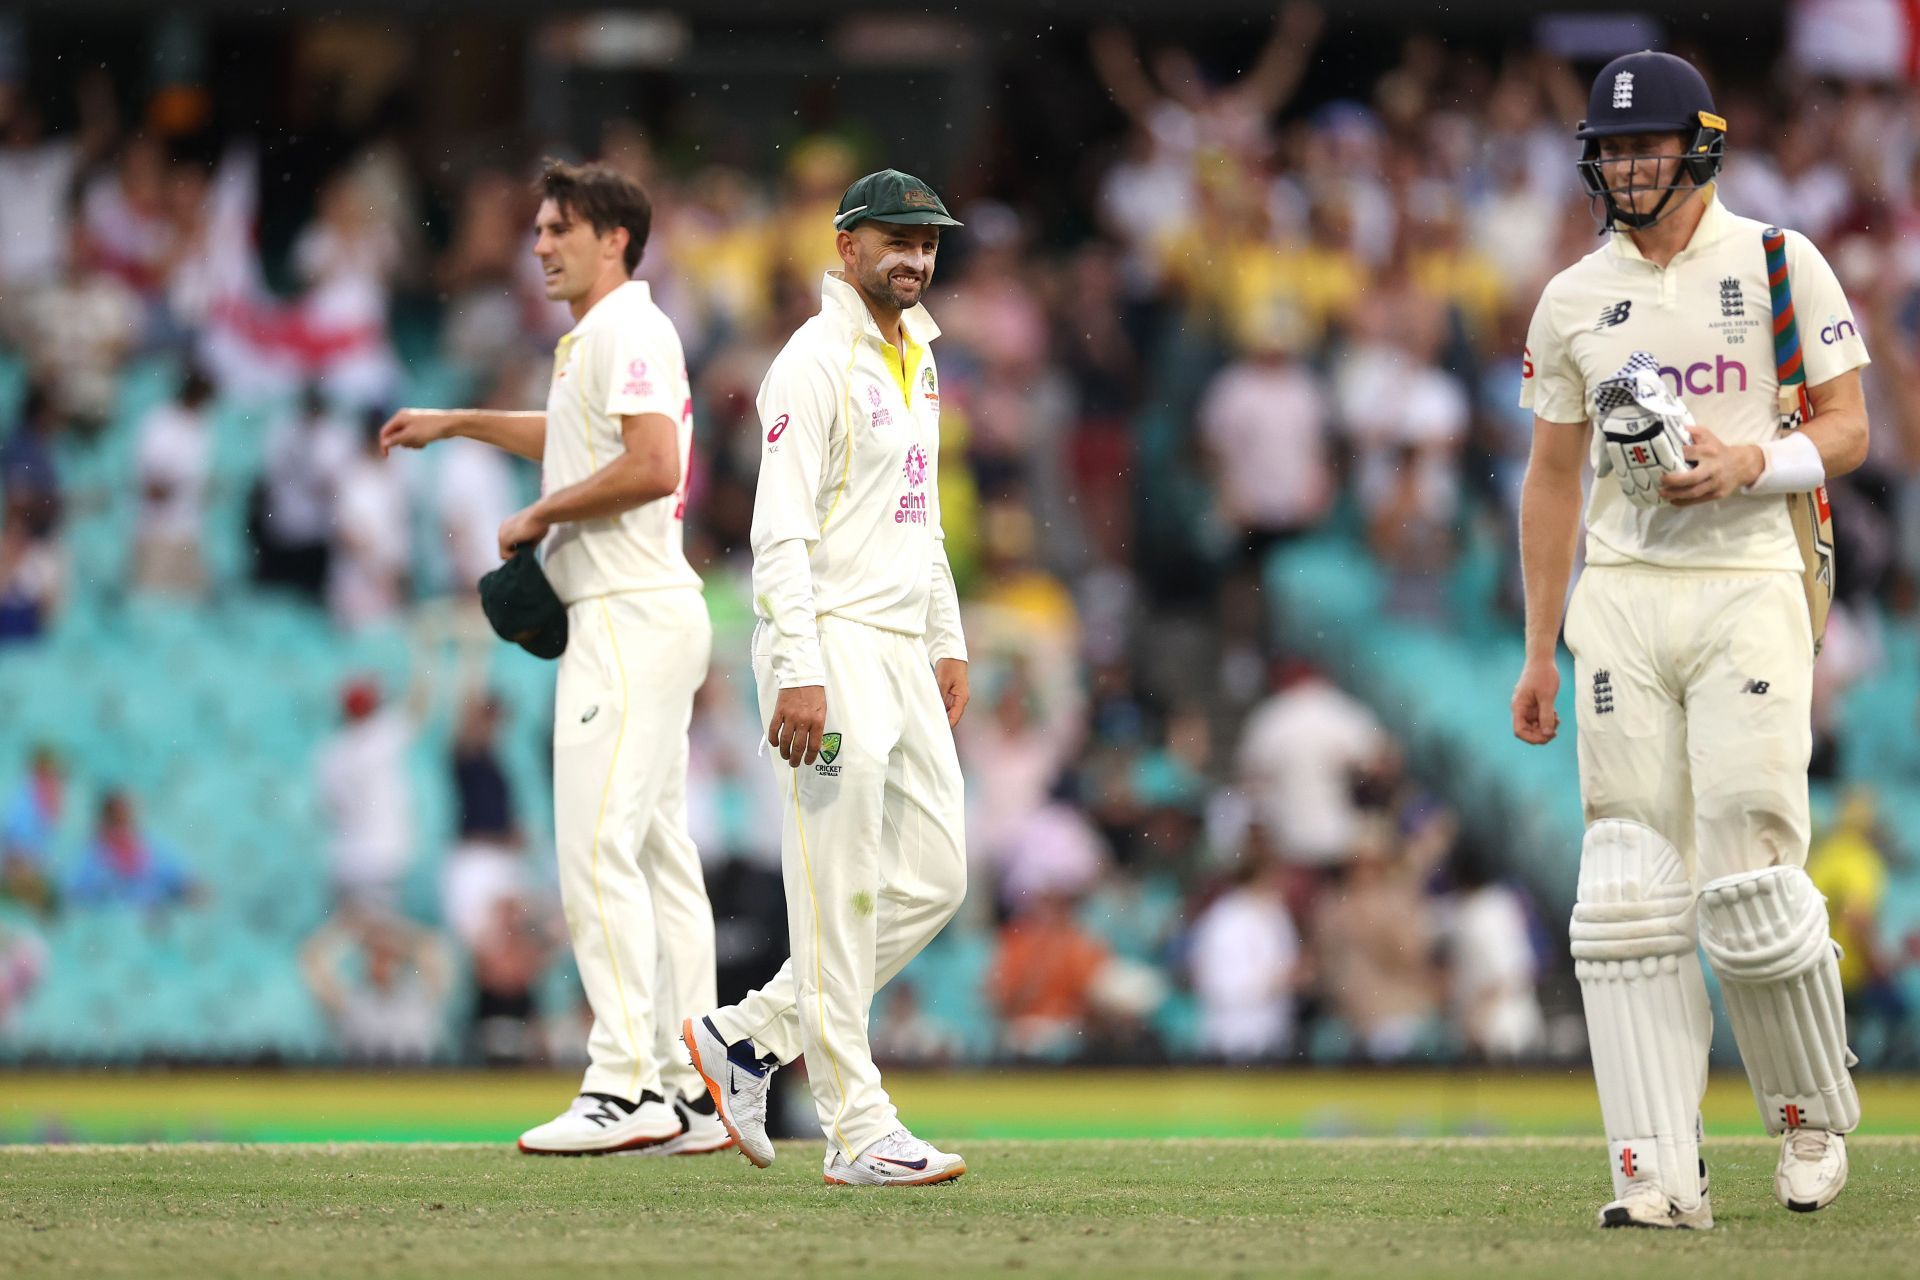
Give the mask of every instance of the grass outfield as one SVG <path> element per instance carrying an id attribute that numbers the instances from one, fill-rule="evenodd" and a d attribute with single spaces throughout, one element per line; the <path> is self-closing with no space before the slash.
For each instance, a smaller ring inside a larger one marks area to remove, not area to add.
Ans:
<path id="1" fill-rule="evenodd" d="M 1920 1140 L 1866 1137 L 1853 1144 L 1852 1182 L 1838 1204 L 1816 1215 L 1790 1215 L 1771 1201 L 1772 1144 L 1751 1138 L 1710 1143 L 1718 1230 L 1704 1235 L 1601 1231 L 1588 1225 L 1607 1184 L 1591 1140 L 1266 1140 L 977 1142 L 964 1148 L 974 1172 L 951 1186 L 882 1192 L 822 1186 L 817 1146 L 789 1143 L 772 1170 L 754 1171 L 732 1154 L 684 1160 L 534 1160 L 494 1147 L 400 1146 L 17 1148 L 0 1151 L 0 1275 L 194 1276 L 304 1275 L 403 1276 L 620 1274 L 1154 1276 L 1173 1274 L 1420 1277 L 1685 1275 L 1691 1280 L 1764 1275 L 1873 1277 L 1914 1275 Z"/>
<path id="2" fill-rule="evenodd" d="M 910 1123 L 933 1139 L 1325 1137 L 1586 1136 L 1601 1131 L 1591 1075 L 1583 1067 L 1555 1072 L 1226 1070 L 887 1072 L 887 1085 Z M 578 1076 L 543 1073 L 439 1073 L 393 1074 L 198 1070 L 186 1072 L 0 1073 L 0 1143 L 211 1140 L 232 1142 L 509 1141 L 525 1128 L 550 1118 L 577 1089 Z M 1867 1135 L 1920 1135 L 1920 1078 L 1867 1076 L 1860 1079 Z M 1722 1074 L 1713 1079 L 1702 1111 L 1710 1134 L 1732 1136 L 1760 1132 L 1745 1077 Z"/>

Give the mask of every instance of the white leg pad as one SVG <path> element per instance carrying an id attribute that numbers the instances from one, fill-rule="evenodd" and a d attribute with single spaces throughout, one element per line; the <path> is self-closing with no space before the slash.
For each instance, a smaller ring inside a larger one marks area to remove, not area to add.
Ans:
<path id="1" fill-rule="evenodd" d="M 1847 1046 L 1841 983 L 1824 900 L 1802 868 L 1780 866 L 1718 878 L 1701 890 L 1699 917 L 1702 945 L 1722 984 L 1729 1018 L 1763 1118 L 1772 1134 L 1805 1127 L 1848 1133 L 1860 1123 L 1860 1104 L 1848 1070 L 1854 1060 Z"/>
<path id="2" fill-rule="evenodd" d="M 1712 1019 L 1697 952 L 1694 896 L 1685 863 L 1671 843 L 1650 828 L 1634 821 L 1607 819 L 1591 824 L 1583 845 L 1577 897 L 1570 928 L 1571 948 L 1583 997 L 1593 1065 L 1608 1139 L 1616 1199 L 1635 1183 L 1654 1181 L 1683 1212 L 1699 1208 L 1699 1107 L 1705 1088 Z"/>

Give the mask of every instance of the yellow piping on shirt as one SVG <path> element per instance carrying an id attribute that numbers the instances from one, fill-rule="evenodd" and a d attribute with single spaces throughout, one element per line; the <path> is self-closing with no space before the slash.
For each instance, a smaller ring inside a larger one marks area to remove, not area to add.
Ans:
<path id="1" fill-rule="evenodd" d="M 850 478 L 851 460 L 856 432 L 851 429 L 851 420 L 847 410 L 851 395 L 851 372 L 856 359 L 861 335 L 856 331 L 849 349 L 846 365 L 843 371 L 843 395 L 840 407 L 842 419 L 847 422 L 845 459 L 843 465 L 843 473 L 827 512 L 820 523 L 820 534 L 822 538 L 846 490 Z M 830 437 L 831 423 L 828 427 Z"/>

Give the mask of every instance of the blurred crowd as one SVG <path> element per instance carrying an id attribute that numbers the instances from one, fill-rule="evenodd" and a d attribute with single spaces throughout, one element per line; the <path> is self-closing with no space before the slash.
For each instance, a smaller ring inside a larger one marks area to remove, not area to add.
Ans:
<path id="1" fill-rule="evenodd" d="M 942 509 L 973 655 L 974 706 L 958 733 L 969 786 L 970 903 L 930 963 L 880 998 L 875 1045 L 897 1061 L 991 1056 L 1039 1061 L 1528 1059 L 1580 1051 L 1576 1007 L 1547 981 L 1563 953 L 1559 924 L 1463 832 L 1454 805 L 1413 774 L 1380 716 L 1279 644 L 1260 574 L 1275 548 L 1326 531 L 1350 532 L 1387 572 L 1392 612 L 1466 630 L 1447 587 L 1471 545 L 1495 549 L 1494 627 L 1519 625 L 1513 526 L 1532 421 L 1515 406 L 1524 329 L 1545 279 L 1599 242 L 1572 163 L 1585 71 L 1530 49 L 1493 57 L 1412 36 L 1387 72 L 1337 95 L 1302 93 L 1326 33 L 1319 9 L 1290 3 L 1244 58 L 1225 66 L 1109 28 L 1090 33 L 1080 73 L 1110 124 L 1078 157 L 1082 231 L 966 174 L 930 174 L 965 227 L 948 236 L 928 304 L 942 327 Z M 424 177 L 376 122 L 329 151 L 278 259 L 261 247 L 261 138 L 205 149 L 121 122 L 84 80 L 79 128 L 50 135 L 18 94 L 0 101 L 0 322 L 29 387 L 1 449 L 0 643 L 33 643 L 63 607 L 62 492 L 52 441 L 131 429 L 138 481 L 129 589 L 201 602 L 228 590 L 302 593 L 344 633 L 435 618 L 477 641 L 471 582 L 493 561 L 493 530 L 533 480 L 523 465 L 480 447 L 450 449 L 435 470 L 377 455 L 371 431 L 425 362 L 454 371 L 463 394 L 501 408 L 539 406 L 565 311 L 545 301 L 529 247 L 533 146 Z M 697 424 L 687 542 L 717 616 L 714 674 L 695 711 L 690 802 L 719 913 L 723 992 L 759 978 L 784 951 L 776 830 L 745 670 L 758 381 L 788 334 L 816 308 L 839 193 L 866 168 L 914 163 L 823 132 L 758 169 L 672 162 L 642 124 L 613 120 L 586 153 L 636 176 L 655 201 L 654 232 L 639 271 L 681 330 L 693 372 Z M 418 725 L 403 693 L 356 681 L 313 765 L 341 910 L 303 946 L 303 970 L 349 1055 L 532 1061 L 548 1054 L 542 979 L 565 948 L 539 857 L 495 755 L 501 712 L 483 688 L 466 688 L 441 782 L 457 799 L 456 847 L 421 850 L 404 768 Z M 1920 99 L 1905 87 L 1780 71 L 1762 84 L 1703 58 L 1730 126 L 1723 199 L 1736 211 L 1805 230 L 1839 270 L 1871 348 L 1872 459 L 1835 488 L 1843 580 L 1820 673 L 1821 768 L 1830 772 L 1836 699 L 1883 663 L 1883 627 L 1912 624 L 1920 540 Z M 98 836 L 68 870 L 40 836 L 67 766 L 43 755 L 6 809 L 5 893 L 48 912 L 115 895 L 158 909 L 192 908 L 192 855 L 143 832 L 132 796 L 102 800 Z M 1849 994 L 1901 1027 L 1900 947 L 1874 941 L 1890 856 L 1863 799 L 1823 846 L 1854 969 Z M 212 583 L 202 557 L 216 413 L 258 405 L 259 475 L 247 503 L 251 581 Z M 180 371 L 175 395 L 130 425 L 115 420 L 116 383 L 131 361 L 159 357 Z M 393 889 L 424 858 L 442 866 L 438 918 L 406 920 Z M 45 957 L 0 933 L 0 1017 Z M 446 1041 L 452 992 L 471 991 L 463 1045 Z"/>

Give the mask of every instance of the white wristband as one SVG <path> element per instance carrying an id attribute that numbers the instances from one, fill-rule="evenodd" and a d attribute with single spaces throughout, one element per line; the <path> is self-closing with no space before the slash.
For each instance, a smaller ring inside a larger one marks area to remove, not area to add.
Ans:
<path id="1" fill-rule="evenodd" d="M 1760 476 L 1744 489 L 1745 493 L 1757 495 L 1787 494 L 1808 492 L 1823 484 L 1825 479 L 1824 463 L 1815 443 L 1801 432 L 1795 431 L 1775 440 L 1760 444 L 1765 466 Z"/>

